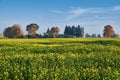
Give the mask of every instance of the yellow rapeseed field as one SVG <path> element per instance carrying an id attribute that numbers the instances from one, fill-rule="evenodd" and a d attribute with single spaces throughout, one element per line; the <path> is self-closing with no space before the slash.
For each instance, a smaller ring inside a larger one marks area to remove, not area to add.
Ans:
<path id="1" fill-rule="evenodd" d="M 50 38 L 46 39 L 0 39 L 0 80 L 120 80 L 120 39 L 102 38 L 54 38 L 48 39 Z"/>

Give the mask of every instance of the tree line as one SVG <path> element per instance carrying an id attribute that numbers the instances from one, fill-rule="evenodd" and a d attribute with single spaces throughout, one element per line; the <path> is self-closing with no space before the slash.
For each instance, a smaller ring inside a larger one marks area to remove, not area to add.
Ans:
<path id="1" fill-rule="evenodd" d="M 97 38 L 95 37 L 101 38 L 101 35 L 99 34 L 93 34 L 91 35 L 88 33 L 85 34 L 84 27 L 79 26 L 81 25 L 76 26 L 72 25 L 74 26 L 70 26 L 66 25 L 65 27 L 64 34 L 59 34 L 60 30 L 60 28 L 56 26 L 51 28 L 51 29 L 48 28 L 46 32 L 42 35 L 35 32 L 39 29 L 39 25 L 34 23 L 33 23 L 31 24 L 30 24 L 26 26 L 26 31 L 29 33 L 26 35 L 24 35 L 22 28 L 23 27 L 19 24 L 16 24 L 10 27 L 5 28 L 3 32 L 4 37 L 11 38 L 51 38 L 60 37 L 64 38 L 63 37 L 67 38 L 76 37 L 82 37 L 80 38 L 85 37 L 90 37 Z M 113 30 L 113 26 L 109 25 L 105 25 L 107 26 L 104 26 L 103 33 L 103 37 L 109 37 L 107 38 L 114 37 L 119 37 L 119 35 L 115 33 L 114 28 Z"/>

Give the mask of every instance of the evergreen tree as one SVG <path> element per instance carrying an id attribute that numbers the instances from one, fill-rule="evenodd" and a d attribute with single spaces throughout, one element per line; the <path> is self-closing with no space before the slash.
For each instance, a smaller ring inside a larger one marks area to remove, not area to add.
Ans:
<path id="1" fill-rule="evenodd" d="M 68 26 L 66 25 L 64 33 L 64 35 L 68 35 Z"/>
<path id="2" fill-rule="evenodd" d="M 66 35 L 70 36 L 83 37 L 84 35 L 84 28 L 82 26 L 81 28 L 79 24 L 78 27 L 75 27 L 74 24 L 71 28 L 71 26 L 66 26 L 65 28 L 64 35 L 68 36 Z"/>
<path id="3" fill-rule="evenodd" d="M 50 32 L 49 27 L 46 32 L 45 34 L 44 32 L 44 37 L 47 38 L 51 37 L 50 36 Z"/>
<path id="4" fill-rule="evenodd" d="M 80 37 L 81 31 L 80 26 L 79 24 L 76 30 L 76 37 Z"/>
<path id="5" fill-rule="evenodd" d="M 46 34 L 47 32 L 49 34 L 50 31 L 48 27 Z"/>
<path id="6" fill-rule="evenodd" d="M 74 25 L 73 25 L 71 29 L 71 34 L 72 36 L 76 36 L 76 29 Z"/>
<path id="7" fill-rule="evenodd" d="M 99 38 L 101 38 L 101 35 L 99 34 L 96 36 Z"/>
<path id="8" fill-rule="evenodd" d="M 72 35 L 72 29 L 69 25 L 68 28 L 68 35 Z"/>

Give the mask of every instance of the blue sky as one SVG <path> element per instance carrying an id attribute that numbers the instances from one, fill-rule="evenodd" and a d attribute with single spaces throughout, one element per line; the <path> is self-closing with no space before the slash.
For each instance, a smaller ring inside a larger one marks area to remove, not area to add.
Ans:
<path id="1" fill-rule="evenodd" d="M 85 29 L 85 33 L 93 34 L 94 33 L 98 33 L 102 34 L 103 32 L 104 26 L 109 24 L 113 26 L 116 33 L 119 34 L 120 34 L 120 0 L 0 0 L 0 33 L 2 33 L 5 27 L 8 27 L 13 25 L 14 24 L 21 24 L 23 27 L 24 33 L 27 34 L 26 29 L 26 25 L 30 24 L 31 23 L 37 23 L 40 27 L 38 31 L 39 34 L 43 34 L 47 30 L 48 26 L 50 28 L 54 26 L 56 26 L 60 27 L 60 33 L 63 33 L 64 31 L 65 26 L 68 25 L 72 26 L 73 25 L 80 25 L 84 27 Z"/>

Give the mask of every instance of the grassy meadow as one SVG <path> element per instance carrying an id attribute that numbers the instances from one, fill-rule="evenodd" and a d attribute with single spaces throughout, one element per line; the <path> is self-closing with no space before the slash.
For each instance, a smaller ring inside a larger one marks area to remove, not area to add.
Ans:
<path id="1" fill-rule="evenodd" d="M 120 80 L 120 39 L 119 39 L 113 38 L 115 39 L 107 38 L 109 39 L 101 38 L 58 38 L 52 39 L 0 39 L 0 80 Z"/>

